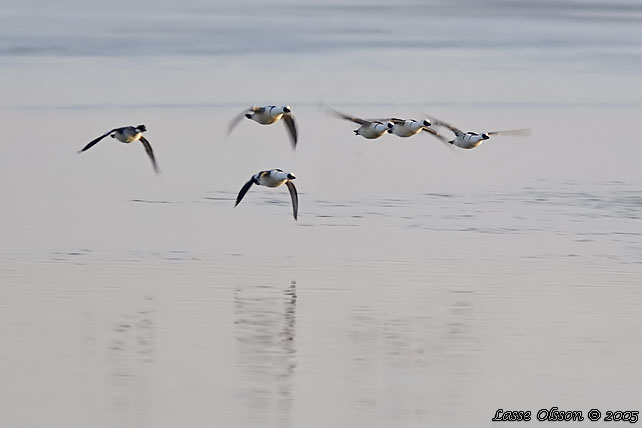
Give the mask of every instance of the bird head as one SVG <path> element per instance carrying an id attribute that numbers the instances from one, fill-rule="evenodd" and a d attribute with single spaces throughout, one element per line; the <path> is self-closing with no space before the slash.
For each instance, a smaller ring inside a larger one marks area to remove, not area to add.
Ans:
<path id="1" fill-rule="evenodd" d="M 291 110 L 290 106 L 283 106 L 282 109 L 284 113 L 291 113 Z"/>
<path id="2" fill-rule="evenodd" d="M 490 136 L 486 133 L 482 133 L 481 136 L 483 140 L 486 140 L 490 138 Z"/>
<path id="3" fill-rule="evenodd" d="M 287 176 L 288 179 L 290 180 L 294 180 L 296 178 L 292 173 L 288 173 Z"/>
<path id="4" fill-rule="evenodd" d="M 146 132 L 147 130 L 145 125 L 139 125 L 135 128 L 140 132 Z"/>
<path id="5" fill-rule="evenodd" d="M 424 120 L 423 122 L 423 126 L 427 127 L 431 126 L 431 122 L 428 120 Z"/>

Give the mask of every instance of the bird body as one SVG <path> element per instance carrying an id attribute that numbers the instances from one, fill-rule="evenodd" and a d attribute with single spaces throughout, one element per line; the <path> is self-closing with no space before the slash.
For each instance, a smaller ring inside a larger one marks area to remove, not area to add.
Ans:
<path id="1" fill-rule="evenodd" d="M 456 135 L 454 140 L 452 140 L 451 144 L 464 149 L 471 149 L 479 146 L 484 141 L 490 138 L 488 134 L 485 133 L 479 134 L 472 132 L 467 132 L 463 134 Z"/>
<path id="2" fill-rule="evenodd" d="M 266 125 L 274 123 L 282 118 L 284 114 L 291 112 L 290 108 L 286 106 L 267 106 L 265 107 L 252 107 L 249 112 L 245 113 L 245 117 L 249 119 L 253 120 L 261 124 Z"/>
<path id="3" fill-rule="evenodd" d="M 417 134 L 423 130 L 428 128 L 432 124 L 427 120 L 420 121 L 412 120 L 407 120 L 394 118 L 389 120 L 388 125 L 388 132 L 403 138 L 411 137 Z"/>
<path id="4" fill-rule="evenodd" d="M 255 184 L 264 186 L 269 187 L 278 187 L 284 184 L 288 181 L 295 178 L 293 174 L 284 172 L 279 169 L 274 169 L 267 171 L 262 171 L 258 173 L 253 176 L 254 182 Z"/>
<path id="5" fill-rule="evenodd" d="M 134 127 L 130 126 L 116 129 L 111 132 L 110 136 L 123 143 L 129 143 L 140 140 L 147 128 L 143 125 L 139 125 L 138 127 Z"/>
<path id="6" fill-rule="evenodd" d="M 355 135 L 361 136 L 367 139 L 375 139 L 380 137 L 386 133 L 388 129 L 388 125 L 381 122 L 367 122 L 358 128 L 354 130 Z"/>

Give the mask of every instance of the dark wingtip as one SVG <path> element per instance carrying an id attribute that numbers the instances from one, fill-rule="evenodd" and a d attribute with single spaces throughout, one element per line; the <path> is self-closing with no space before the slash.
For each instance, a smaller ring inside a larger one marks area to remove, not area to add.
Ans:
<path id="1" fill-rule="evenodd" d="M 154 171 L 157 175 L 160 175 L 161 173 L 161 171 L 156 162 L 155 160 L 156 159 L 152 160 L 152 164 Z"/>

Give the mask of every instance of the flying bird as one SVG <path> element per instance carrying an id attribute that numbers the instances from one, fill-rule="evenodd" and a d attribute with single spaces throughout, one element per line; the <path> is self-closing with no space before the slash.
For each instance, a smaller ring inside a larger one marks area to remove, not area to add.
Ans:
<path id="1" fill-rule="evenodd" d="M 140 141 L 143 145 L 147 154 L 151 161 L 155 172 L 158 174 L 160 172 L 156 162 L 152 148 L 148 140 L 142 134 L 147 130 L 145 125 L 139 125 L 135 127 L 130 126 L 115 128 L 107 132 L 90 142 L 82 149 L 77 153 L 81 153 L 89 149 L 109 135 L 119 141 L 127 144 L 136 141 Z"/>
<path id="2" fill-rule="evenodd" d="M 269 187 L 278 187 L 284 184 L 287 186 L 292 200 L 293 214 L 295 220 L 297 220 L 298 214 L 298 196 L 296 188 L 292 181 L 296 178 L 293 174 L 284 172 L 280 169 L 273 169 L 271 170 L 261 171 L 253 175 L 248 182 L 246 182 L 240 191 L 237 197 L 235 207 L 239 204 L 253 184 Z"/>
<path id="3" fill-rule="evenodd" d="M 228 136 L 244 117 L 255 121 L 260 124 L 265 125 L 273 124 L 282 118 L 288 131 L 290 139 L 293 149 L 296 149 L 298 137 L 297 129 L 294 117 L 291 113 L 291 108 L 288 106 L 277 106 L 272 105 L 268 106 L 253 106 L 245 110 L 231 121 L 228 127 Z"/>
<path id="4" fill-rule="evenodd" d="M 470 132 L 465 132 L 448 123 L 438 119 L 431 117 L 433 124 L 439 126 L 447 128 L 455 134 L 455 139 L 448 141 L 448 143 L 464 149 L 472 149 L 480 145 L 484 141 L 490 139 L 490 136 L 498 135 L 526 136 L 531 134 L 530 128 L 519 129 L 498 131 L 493 131 L 480 133 Z"/>
<path id="5" fill-rule="evenodd" d="M 327 109 L 330 113 L 339 118 L 353 122 L 360 125 L 360 127 L 354 130 L 355 135 L 361 136 L 367 139 L 375 139 L 380 137 L 388 131 L 388 123 L 384 120 L 368 120 L 344 114 L 328 107 Z"/>

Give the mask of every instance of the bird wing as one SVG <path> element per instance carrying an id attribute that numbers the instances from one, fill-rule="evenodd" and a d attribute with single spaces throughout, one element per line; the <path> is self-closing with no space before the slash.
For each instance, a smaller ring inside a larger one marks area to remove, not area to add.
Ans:
<path id="1" fill-rule="evenodd" d="M 291 196 L 293 209 L 293 215 L 295 220 L 297 220 L 298 216 L 298 196 L 296 188 L 292 181 L 286 181 L 286 186 L 287 186 Z"/>
<path id="2" fill-rule="evenodd" d="M 487 132 L 488 135 L 503 135 L 522 136 L 526 136 L 531 134 L 531 132 L 530 128 L 526 128 L 522 129 L 508 130 L 499 131 L 495 131 Z"/>
<path id="3" fill-rule="evenodd" d="M 236 200 L 235 207 L 239 204 L 252 185 L 254 184 L 254 176 L 247 182 L 246 182 L 240 191 L 238 195 Z"/>
<path id="4" fill-rule="evenodd" d="M 144 147 L 146 152 L 152 163 L 155 172 L 159 175 L 160 171 L 157 165 L 151 144 L 149 142 L 146 138 L 141 136 L 140 140 Z"/>
<path id="5" fill-rule="evenodd" d="M 298 140 L 297 129 L 294 118 L 291 114 L 284 114 L 283 119 L 289 134 L 291 143 L 294 149 L 296 149 L 297 141 Z"/>
<path id="6" fill-rule="evenodd" d="M 441 141 L 446 144 L 450 147 L 450 145 L 448 139 L 437 132 L 436 130 L 429 128 L 424 127 L 422 130 L 429 133 L 437 138 Z"/>
<path id="7" fill-rule="evenodd" d="M 464 133 L 464 132 L 452 125 L 442 120 L 436 118 L 432 116 L 426 116 L 430 118 L 433 125 L 445 127 L 451 130 L 456 136 L 465 134 Z"/>
<path id="8" fill-rule="evenodd" d="M 365 125 L 370 123 L 372 122 L 342 113 L 329 107 L 325 108 L 332 114 L 337 117 L 341 118 L 345 120 L 351 121 L 360 125 Z"/>
<path id="9" fill-rule="evenodd" d="M 238 124 L 245 116 L 248 112 L 256 112 L 261 113 L 266 109 L 263 107 L 253 106 L 246 109 L 244 110 L 239 114 L 233 118 L 230 122 L 228 126 L 228 130 L 227 135 L 229 136 L 233 130 Z"/>
<path id="10" fill-rule="evenodd" d="M 104 138 L 109 135 L 113 132 L 117 130 L 119 128 L 116 128 L 109 131 L 97 138 L 88 143 L 85 147 L 78 152 L 79 153 L 83 152 L 91 148 L 92 147 Z"/>

